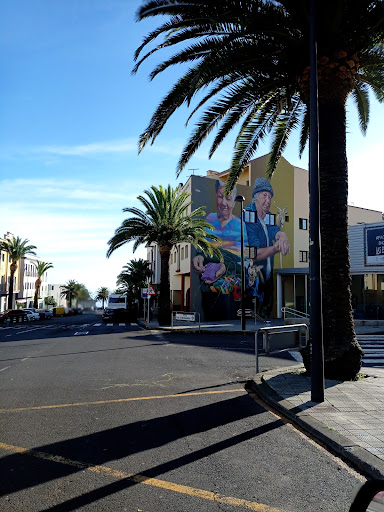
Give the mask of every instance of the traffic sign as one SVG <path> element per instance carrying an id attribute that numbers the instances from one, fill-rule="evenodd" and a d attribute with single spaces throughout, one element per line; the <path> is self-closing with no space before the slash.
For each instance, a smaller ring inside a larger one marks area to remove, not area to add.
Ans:
<path id="1" fill-rule="evenodd" d="M 152 285 L 148 287 L 147 292 L 148 295 L 156 295 L 156 293 Z"/>
<path id="2" fill-rule="evenodd" d="M 149 288 L 142 288 L 141 290 L 141 294 L 142 298 L 150 298 L 151 295 L 156 295 L 156 293 L 152 286 L 147 287 Z"/>

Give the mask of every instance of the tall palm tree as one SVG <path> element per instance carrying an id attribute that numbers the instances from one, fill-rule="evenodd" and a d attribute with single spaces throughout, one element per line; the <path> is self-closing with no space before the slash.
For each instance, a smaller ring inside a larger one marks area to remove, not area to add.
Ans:
<path id="1" fill-rule="evenodd" d="M 23 240 L 19 237 L 13 237 L 13 238 L 2 240 L 0 242 L 0 250 L 7 252 L 11 263 L 10 268 L 9 288 L 8 293 L 8 309 L 13 309 L 13 303 L 14 277 L 18 267 L 18 263 L 21 259 L 27 255 L 33 255 L 37 254 L 32 250 L 37 248 L 33 245 L 28 245 L 30 240 L 26 239 Z"/>
<path id="2" fill-rule="evenodd" d="M 33 306 L 34 308 L 38 308 L 38 299 L 40 288 L 42 283 L 41 278 L 45 272 L 49 269 L 53 267 L 52 263 L 49 263 L 41 261 L 33 264 L 36 266 L 38 276 L 35 282 L 35 290 Z"/>
<path id="3" fill-rule="evenodd" d="M 197 111 L 204 111 L 183 151 L 177 169 L 179 174 L 206 137 L 217 127 L 210 152 L 210 157 L 232 128 L 240 122 L 226 191 L 233 188 L 244 167 L 267 135 L 272 134 L 272 150 L 267 172 L 271 176 L 294 128 L 301 127 L 300 155 L 305 147 L 309 134 L 309 63 L 310 17 L 308 0 L 177 0 L 146 0 L 137 13 L 138 20 L 156 16 L 167 16 L 165 22 L 146 36 L 136 53 L 137 60 L 143 50 L 159 36 L 163 39 L 137 62 L 134 71 L 153 53 L 167 48 L 167 58 L 155 67 L 150 76 L 154 77 L 175 64 L 192 63 L 190 67 L 173 86 L 157 108 L 147 128 L 140 137 L 139 150 L 156 138 L 171 115 L 183 104 L 189 105 L 199 92 L 206 91 L 195 105 L 189 118 Z M 369 119 L 369 90 L 382 102 L 384 98 L 384 0 L 362 0 L 355 2 L 344 0 L 323 0 L 318 3 L 317 21 L 319 128 L 320 215 L 322 252 L 322 278 L 325 355 L 325 376 L 343 379 L 354 378 L 360 369 L 362 352 L 355 335 L 352 313 L 350 268 L 348 246 L 347 213 L 348 173 L 346 151 L 346 100 L 351 95 L 357 106 L 361 130 L 365 133 Z M 174 54 L 169 57 L 169 51 L 176 47 Z"/>
<path id="4" fill-rule="evenodd" d="M 210 255 L 215 254 L 222 260 L 222 254 L 211 242 L 206 240 L 206 229 L 213 228 L 201 217 L 205 217 L 205 210 L 201 207 L 188 214 L 186 212 L 191 203 L 188 199 L 190 194 L 173 189 L 168 184 L 167 188 L 153 186 L 145 192 L 147 198 L 139 195 L 137 199 L 144 205 L 145 211 L 132 207 L 124 208 L 123 211 L 134 215 L 123 221 L 120 227 L 115 231 L 115 235 L 108 241 L 109 248 L 107 252 L 107 258 L 117 249 L 129 242 L 134 241 L 133 252 L 142 244 L 149 245 L 155 242 L 159 249 L 161 261 L 161 271 L 158 321 L 160 325 L 169 325 L 171 320 L 170 301 L 169 259 L 171 251 L 174 245 L 180 243 L 190 243 L 195 247 Z M 209 234 L 211 241 L 219 241 L 218 237 Z"/>
<path id="5" fill-rule="evenodd" d="M 60 296 L 65 298 L 68 303 L 70 308 L 72 308 L 72 303 L 73 299 L 77 296 L 79 288 L 79 284 L 77 281 L 73 280 L 69 280 L 65 285 L 61 285 L 60 287 L 61 289 Z"/>
<path id="6" fill-rule="evenodd" d="M 106 300 L 108 299 L 109 293 L 109 289 L 106 287 L 101 287 L 97 290 L 95 300 L 101 300 L 102 302 L 102 307 L 104 310 L 104 305 Z"/>

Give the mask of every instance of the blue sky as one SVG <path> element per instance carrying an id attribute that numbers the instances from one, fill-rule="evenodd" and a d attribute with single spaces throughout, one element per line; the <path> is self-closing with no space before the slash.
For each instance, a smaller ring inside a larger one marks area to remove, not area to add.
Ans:
<path id="1" fill-rule="evenodd" d="M 48 272 L 50 283 L 63 283 L 73 278 L 85 284 L 92 293 L 102 285 L 114 289 L 117 274 L 131 258 L 145 257 L 145 248 L 138 249 L 133 255 L 131 244 L 119 249 L 107 260 L 105 256 L 108 240 L 126 216 L 121 210 L 126 206 L 140 206 L 135 197 L 152 185 L 175 185 L 188 179 L 193 168 L 196 174 L 204 175 L 208 169 L 222 171 L 228 168 L 231 158 L 232 140 L 225 141 L 215 157 L 208 161 L 206 144 L 191 161 L 188 168 L 178 179 L 174 174 L 179 155 L 190 129 L 184 126 L 186 110 L 179 112 L 166 126 L 154 145 L 137 154 L 137 138 L 145 128 L 154 109 L 180 72 L 173 70 L 149 82 L 148 73 L 159 59 L 157 55 L 143 66 L 135 76 L 131 74 L 134 51 L 148 32 L 157 22 L 135 22 L 135 13 L 141 2 L 133 0 L 13 0 L 0 3 L 0 53 L 1 57 L 0 136 L 0 236 L 7 232 L 29 239 L 37 248 L 38 255 L 45 261 L 52 262 L 55 268 Z M 360 133 L 353 104 L 348 103 L 349 202 L 368 209 L 384 210 L 383 187 L 382 135 L 384 107 L 373 100 L 370 125 L 365 139 Z M 292 164 L 307 168 L 307 154 L 298 159 L 297 138 L 293 138 L 284 155 Z M 268 152 L 268 145 L 264 145 L 255 156 L 260 156 Z"/>

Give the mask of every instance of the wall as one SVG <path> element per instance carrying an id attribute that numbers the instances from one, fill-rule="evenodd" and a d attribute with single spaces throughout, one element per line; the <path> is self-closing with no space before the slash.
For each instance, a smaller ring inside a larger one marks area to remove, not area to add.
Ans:
<path id="1" fill-rule="evenodd" d="M 383 221 L 382 214 L 381 212 L 362 208 L 350 205 L 348 207 L 348 224 L 353 225 L 364 222 L 367 223 L 374 223 Z"/>

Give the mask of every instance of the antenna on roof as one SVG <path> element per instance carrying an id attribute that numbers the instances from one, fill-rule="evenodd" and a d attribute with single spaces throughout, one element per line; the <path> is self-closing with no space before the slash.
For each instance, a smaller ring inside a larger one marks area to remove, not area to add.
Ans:
<path id="1" fill-rule="evenodd" d="M 194 175 L 194 171 L 196 171 L 200 169 L 198 168 L 192 168 L 187 170 L 192 171 L 192 175 Z"/>

